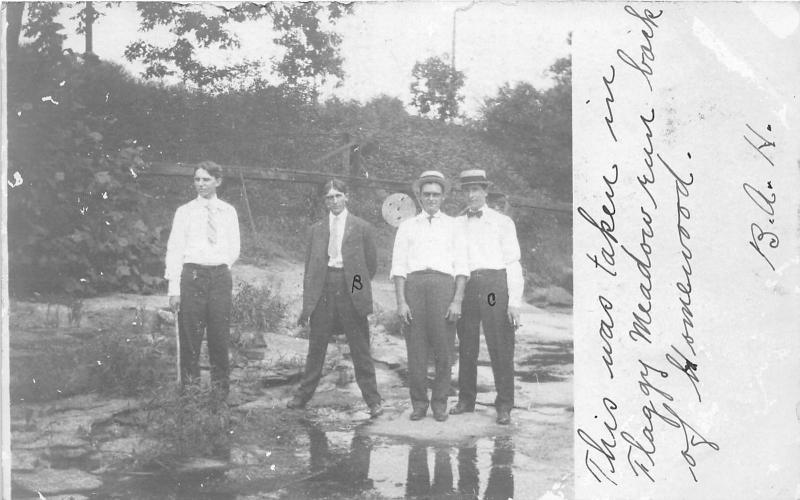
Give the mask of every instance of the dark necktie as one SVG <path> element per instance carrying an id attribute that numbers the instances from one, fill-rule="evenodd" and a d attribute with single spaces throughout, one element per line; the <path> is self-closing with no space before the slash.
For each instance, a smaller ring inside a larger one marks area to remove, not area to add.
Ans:
<path id="1" fill-rule="evenodd" d="M 432 221 L 434 217 L 433 215 L 428 215 L 427 217 L 430 225 L 431 223 L 432 225 Z"/>
<path id="2" fill-rule="evenodd" d="M 483 213 L 482 210 L 471 210 L 467 212 L 468 219 L 469 218 L 474 218 L 472 217 L 481 218 Z"/>

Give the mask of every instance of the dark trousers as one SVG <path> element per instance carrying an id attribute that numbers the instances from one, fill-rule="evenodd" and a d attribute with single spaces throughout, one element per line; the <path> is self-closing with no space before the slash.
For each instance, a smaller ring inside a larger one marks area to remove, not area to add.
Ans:
<path id="1" fill-rule="evenodd" d="M 326 277 L 325 289 L 310 318 L 309 348 L 303 378 L 295 394 L 305 402 L 311 399 L 320 381 L 328 345 L 333 331 L 343 331 L 347 338 L 354 367 L 356 381 L 367 404 L 372 405 L 380 402 L 380 396 L 378 392 L 375 371 L 369 348 L 369 333 L 367 317 L 359 315 L 354 306 L 350 294 L 350 290 L 346 282 L 344 272 L 328 270 Z"/>
<path id="2" fill-rule="evenodd" d="M 413 318 L 411 325 L 404 326 L 408 358 L 408 381 L 413 409 L 427 409 L 429 402 L 427 394 L 427 383 L 428 351 L 432 349 L 435 366 L 435 377 L 430 399 L 434 411 L 442 411 L 446 410 L 452 370 L 450 361 L 455 325 L 444 318 L 454 295 L 454 277 L 441 273 L 410 273 L 407 278 L 405 286 L 405 296 Z"/>
<path id="3" fill-rule="evenodd" d="M 232 280 L 230 271 L 226 265 L 216 266 L 204 266 L 193 264 L 184 264 L 181 276 L 179 320 L 180 358 L 181 376 L 183 383 L 198 383 L 200 375 L 199 359 L 204 333 L 207 338 L 207 342 L 213 388 L 226 396 L 229 388 L 229 360 L 228 356 L 232 297 Z"/>
<path id="4" fill-rule="evenodd" d="M 458 324 L 457 332 L 459 340 L 459 401 L 468 405 L 474 405 L 477 393 L 477 362 L 479 350 L 480 328 L 482 324 L 491 363 L 497 395 L 494 406 L 498 409 L 512 409 L 514 402 L 514 358 L 515 330 L 507 318 L 508 296 L 505 270 L 480 270 L 472 272 L 465 288 L 465 294 L 462 304 L 462 317 Z"/>

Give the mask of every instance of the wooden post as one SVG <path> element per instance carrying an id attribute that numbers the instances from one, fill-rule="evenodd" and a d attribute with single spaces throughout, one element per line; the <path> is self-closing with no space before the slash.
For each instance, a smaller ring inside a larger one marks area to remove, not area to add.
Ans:
<path id="1" fill-rule="evenodd" d="M 256 226 L 255 226 L 253 217 L 248 198 L 247 193 L 245 182 L 242 171 L 239 169 L 239 175 L 242 188 L 242 192 L 252 232 L 254 237 L 257 236 Z"/>
<path id="2" fill-rule="evenodd" d="M 345 132 L 342 137 L 342 144 L 345 146 L 342 151 L 342 164 L 341 173 L 346 175 L 349 174 L 350 162 L 350 148 L 349 146 L 351 138 L 349 133 Z"/>

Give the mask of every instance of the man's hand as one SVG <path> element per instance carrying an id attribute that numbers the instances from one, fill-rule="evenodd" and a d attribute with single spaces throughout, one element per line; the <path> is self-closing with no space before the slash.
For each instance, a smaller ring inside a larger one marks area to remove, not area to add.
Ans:
<path id="1" fill-rule="evenodd" d="M 405 324 L 410 325 L 412 320 L 413 320 L 410 308 L 407 303 L 403 302 L 403 303 L 398 304 L 397 312 L 398 316 L 402 319 Z"/>
<path id="2" fill-rule="evenodd" d="M 449 306 L 445 316 L 445 319 L 452 322 L 456 322 L 461 316 L 461 302 L 452 301 Z"/>
<path id="3" fill-rule="evenodd" d="M 180 307 L 180 296 L 176 295 L 172 295 L 174 296 L 169 296 L 169 305 L 170 309 L 174 312 L 178 311 Z"/>
<path id="4" fill-rule="evenodd" d="M 304 327 L 308 325 L 310 317 L 308 314 L 302 313 L 301 313 L 297 321 L 297 325 Z"/>
<path id="5" fill-rule="evenodd" d="M 520 311 L 518 307 L 509 306 L 507 311 L 508 319 L 512 326 L 516 329 L 521 326 L 520 319 Z"/>

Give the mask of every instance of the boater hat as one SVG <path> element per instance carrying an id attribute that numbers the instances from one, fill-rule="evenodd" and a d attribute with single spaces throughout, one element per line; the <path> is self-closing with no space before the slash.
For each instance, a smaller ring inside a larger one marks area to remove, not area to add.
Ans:
<path id="1" fill-rule="evenodd" d="M 442 188 L 443 196 L 447 196 L 451 187 L 449 182 L 441 172 L 433 170 L 429 170 L 422 173 L 419 178 L 412 183 L 412 191 L 416 196 L 420 193 L 422 185 L 433 182 L 439 184 Z"/>
<path id="2" fill-rule="evenodd" d="M 481 185 L 486 189 L 491 183 L 487 179 L 485 170 L 481 169 L 473 169 L 462 171 L 459 176 L 459 183 L 462 188 L 468 185 Z"/>

